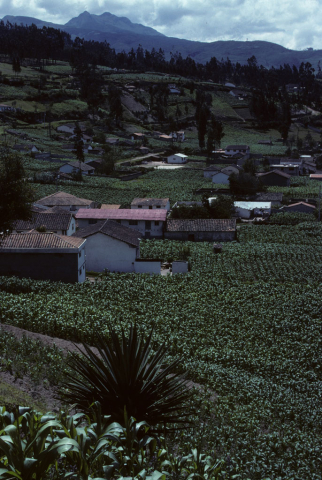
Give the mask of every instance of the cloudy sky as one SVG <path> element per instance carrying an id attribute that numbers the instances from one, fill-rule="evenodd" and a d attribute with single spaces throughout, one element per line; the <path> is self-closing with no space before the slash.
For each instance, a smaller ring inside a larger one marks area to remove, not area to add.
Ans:
<path id="1" fill-rule="evenodd" d="M 209 42 L 219 40 L 265 40 L 280 44 L 288 48 L 301 50 L 310 47 L 317 49 L 322 49 L 322 23 L 320 17 L 322 0 L 203 0 L 196 1 L 188 0 L 123 0 L 9 0 L 0 0 L 0 19 L 7 15 L 15 15 L 32 16 L 44 20 L 62 24 L 86 10 L 93 14 L 100 14 L 107 11 L 118 16 L 126 16 L 133 22 L 152 27 L 168 36 Z"/>

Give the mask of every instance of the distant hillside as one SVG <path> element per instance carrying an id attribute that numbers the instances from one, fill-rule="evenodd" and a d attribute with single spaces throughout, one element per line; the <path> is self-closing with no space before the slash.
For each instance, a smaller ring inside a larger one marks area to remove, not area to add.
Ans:
<path id="1" fill-rule="evenodd" d="M 214 56 L 219 60 L 228 58 L 234 63 L 245 64 L 252 55 L 256 56 L 258 63 L 266 67 L 277 67 L 286 64 L 299 66 L 301 62 L 310 62 L 316 69 L 318 63 L 322 58 L 322 50 L 293 51 L 273 43 L 262 41 L 243 42 L 239 41 L 218 41 L 209 43 L 192 41 L 166 36 L 149 27 L 133 23 L 125 17 L 118 17 L 110 13 L 106 12 L 101 15 L 95 15 L 84 12 L 78 16 L 72 19 L 64 25 L 55 24 L 30 17 L 18 16 L 5 16 L 2 21 L 19 24 L 29 25 L 33 23 L 40 28 L 44 26 L 58 28 L 71 34 L 72 38 L 78 36 L 87 40 L 106 41 L 118 52 L 136 49 L 140 43 L 143 48 L 148 50 L 160 48 L 164 50 L 166 58 L 170 58 L 170 52 L 180 52 L 183 57 L 191 56 L 197 62 L 204 63 Z"/>

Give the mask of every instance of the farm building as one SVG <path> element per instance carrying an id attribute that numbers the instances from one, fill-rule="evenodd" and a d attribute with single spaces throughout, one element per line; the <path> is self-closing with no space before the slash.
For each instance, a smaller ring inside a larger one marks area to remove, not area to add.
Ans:
<path id="1" fill-rule="evenodd" d="M 131 205 L 131 209 L 164 209 L 168 211 L 170 210 L 170 203 L 169 198 L 159 199 L 161 198 L 136 198 L 132 201 Z"/>
<path id="2" fill-rule="evenodd" d="M 291 177 L 289 174 L 276 170 L 272 170 L 272 171 L 264 173 L 257 173 L 256 175 L 261 181 L 264 185 L 269 186 L 290 186 L 290 181 Z"/>
<path id="3" fill-rule="evenodd" d="M 85 265 L 85 246 L 86 240 L 72 237 L 62 236 L 52 233 L 20 233 L 12 234 L 7 237 L 1 242 L 0 251 L 0 275 L 6 275 L 31 278 L 35 280 L 45 280 L 60 281 L 69 283 L 84 282 L 86 278 Z"/>
<path id="4" fill-rule="evenodd" d="M 80 209 L 76 215 L 76 219 L 80 228 L 95 224 L 99 221 L 108 219 L 116 221 L 122 225 L 132 228 L 140 233 L 145 238 L 162 238 L 167 215 L 167 211 L 164 209 L 120 209 L 116 210 L 112 209 Z"/>
<path id="5" fill-rule="evenodd" d="M 310 213 L 314 213 L 314 212 L 316 209 L 317 208 L 313 205 L 309 204 L 305 202 L 299 202 L 297 203 L 291 204 L 283 207 L 279 210 L 283 210 L 285 212 L 291 212 Z"/>
<path id="6" fill-rule="evenodd" d="M 243 155 L 250 154 L 250 147 L 247 145 L 228 145 L 225 149 L 225 155 L 230 155 L 241 154 Z"/>
<path id="7" fill-rule="evenodd" d="M 246 201 L 235 201 L 234 204 L 236 214 L 241 218 L 246 219 L 250 218 L 254 215 L 255 216 L 261 216 L 265 214 L 269 215 L 271 212 L 271 202 L 262 202 L 254 201 L 256 202 Z"/>
<path id="8" fill-rule="evenodd" d="M 86 269 L 92 271 L 101 272 L 106 269 L 113 272 L 135 272 L 135 267 L 134 262 L 140 255 L 140 233 L 130 228 L 124 226 L 112 220 L 105 220 L 78 230 L 73 236 L 79 238 L 86 238 Z"/>
<path id="9" fill-rule="evenodd" d="M 230 219 L 197 219 L 193 220 L 187 219 L 168 219 L 167 222 L 165 234 L 165 239 L 189 241 L 200 241 L 214 242 L 234 241 L 236 234 L 236 220 Z"/>
<path id="10" fill-rule="evenodd" d="M 230 174 L 225 173 L 221 171 L 216 173 L 215 173 L 212 178 L 212 182 L 217 184 L 221 184 L 228 185 L 229 183 L 229 178 Z"/>
<path id="11" fill-rule="evenodd" d="M 85 208 L 89 208 L 93 209 L 97 207 L 97 203 L 87 199 L 82 199 L 74 196 L 65 192 L 60 191 L 60 192 L 55 193 L 41 199 L 35 202 L 34 206 L 40 206 L 50 208 L 55 207 L 59 207 L 67 211 L 71 211 L 76 212 L 80 208 L 84 209 Z"/>
<path id="12" fill-rule="evenodd" d="M 44 227 L 48 231 L 61 235 L 65 235 L 70 236 L 75 232 L 76 228 L 76 223 L 75 219 L 72 214 L 65 211 L 65 213 L 56 213 L 49 211 L 41 211 L 43 212 L 33 213 L 31 220 L 26 221 L 22 220 L 15 221 L 13 228 L 14 228 L 13 233 L 25 233 L 31 230 L 36 229 L 40 227 Z"/>
<path id="13" fill-rule="evenodd" d="M 188 156 L 180 153 L 176 153 L 167 157 L 167 163 L 172 164 L 182 164 L 187 162 L 188 160 Z"/>
<path id="14" fill-rule="evenodd" d="M 315 180 L 322 181 L 322 174 L 310 174 L 310 179 Z"/>
<path id="15" fill-rule="evenodd" d="M 210 166 L 203 170 L 203 174 L 204 178 L 211 178 L 216 174 L 220 172 L 220 169 L 218 167 L 214 166 Z"/>
<path id="16" fill-rule="evenodd" d="M 282 205 L 283 195 L 283 193 L 277 192 L 261 192 L 256 195 L 255 201 L 260 202 L 271 202 L 272 205 L 278 205 L 278 206 Z"/>
<path id="17" fill-rule="evenodd" d="M 77 161 L 72 161 L 62 165 L 59 169 L 59 172 L 64 173 L 70 174 L 77 173 L 81 172 L 84 175 L 90 175 L 94 173 L 95 172 L 95 168 L 86 163 Z"/>

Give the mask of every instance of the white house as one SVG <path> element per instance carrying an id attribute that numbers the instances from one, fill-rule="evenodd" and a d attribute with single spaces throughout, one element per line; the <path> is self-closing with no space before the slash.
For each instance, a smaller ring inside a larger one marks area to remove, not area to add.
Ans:
<path id="1" fill-rule="evenodd" d="M 172 164 L 182 164 L 187 162 L 188 160 L 188 156 L 180 153 L 176 153 L 167 157 L 167 163 Z"/>
<path id="2" fill-rule="evenodd" d="M 240 217 L 246 219 L 250 218 L 253 214 L 256 216 L 261 216 L 264 214 L 271 214 L 271 202 L 257 202 L 239 201 L 235 201 L 234 204 L 236 214 Z"/>
<path id="3" fill-rule="evenodd" d="M 95 169 L 95 168 L 83 162 L 76 161 L 72 161 L 65 164 L 64 164 L 59 168 L 59 172 L 64 173 L 70 174 L 77 173 L 81 172 L 83 175 L 90 175 L 94 173 Z"/>
<path id="4" fill-rule="evenodd" d="M 225 173 L 221 171 L 213 175 L 212 180 L 213 183 L 219 184 L 223 184 L 228 185 L 229 183 L 229 178 L 230 174 Z"/>
<path id="5" fill-rule="evenodd" d="M 135 272 L 135 261 L 140 255 L 140 233 L 128 227 L 123 226 L 112 220 L 105 220 L 105 222 L 100 222 L 81 229 L 74 233 L 73 237 L 82 238 L 86 238 L 86 269 L 90 271 L 101 272 L 106 269 L 112 272 Z"/>
<path id="6" fill-rule="evenodd" d="M 116 210 L 108 209 L 80 209 L 76 215 L 76 219 L 80 228 L 86 227 L 88 225 L 94 225 L 100 221 L 109 219 L 114 220 L 124 226 L 132 228 L 140 233 L 143 238 L 162 238 L 167 214 L 167 210 L 163 209 L 120 209 Z"/>
<path id="7" fill-rule="evenodd" d="M 56 233 L 62 235 L 71 236 L 76 230 L 76 221 L 72 214 L 67 212 L 65 213 L 55 213 L 48 211 L 49 212 L 43 211 L 45 212 L 33 212 L 31 220 L 17 220 L 14 224 L 13 228 L 13 233 L 25 233 L 31 230 L 34 230 L 40 227 L 44 227 L 46 231 Z"/>
<path id="8" fill-rule="evenodd" d="M 170 210 L 170 203 L 169 198 L 138 198 L 134 198 L 134 199 L 131 204 L 131 209 L 151 209 L 149 210 L 158 209 L 164 209 L 168 211 Z"/>
<path id="9" fill-rule="evenodd" d="M 243 155 L 250 154 L 250 147 L 247 145 L 228 145 L 225 149 L 225 154 L 228 155 L 242 154 Z"/>

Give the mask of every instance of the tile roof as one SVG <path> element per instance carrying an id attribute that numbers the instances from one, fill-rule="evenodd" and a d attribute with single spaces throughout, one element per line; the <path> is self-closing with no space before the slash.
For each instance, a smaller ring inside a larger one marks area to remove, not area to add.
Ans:
<path id="1" fill-rule="evenodd" d="M 94 202 L 90 200 L 78 198 L 73 195 L 63 192 L 57 192 L 41 199 L 34 203 L 51 207 L 56 206 L 68 206 L 72 205 L 79 206 L 85 206 L 93 204 Z"/>
<path id="2" fill-rule="evenodd" d="M 137 231 L 131 228 L 121 225 L 116 222 L 112 220 L 106 220 L 93 225 L 90 225 L 79 230 L 73 234 L 73 237 L 85 238 L 89 236 L 93 235 L 97 233 L 101 233 L 119 240 L 134 246 L 140 246 L 140 238 L 142 235 Z"/>
<path id="3" fill-rule="evenodd" d="M 271 171 L 263 173 L 257 173 L 256 175 L 259 177 L 275 174 L 286 178 L 291 178 L 291 175 L 285 173 L 278 170 L 271 170 Z"/>
<path id="4" fill-rule="evenodd" d="M 232 219 L 197 219 L 193 220 L 185 219 L 167 219 L 167 225 L 166 230 L 169 232 L 189 232 L 194 231 L 198 232 L 215 231 L 235 231 L 236 227 L 236 220 Z"/>
<path id="5" fill-rule="evenodd" d="M 131 204 L 131 206 L 136 206 L 140 205 L 145 206 L 158 206 L 156 205 L 166 206 L 169 201 L 169 198 L 134 198 Z"/>
<path id="6" fill-rule="evenodd" d="M 166 219 L 167 211 L 164 209 L 121 209 L 116 210 L 106 209 L 79 209 L 76 215 L 76 219 L 101 219 L 134 220 L 146 220 L 165 221 Z"/>
<path id="7" fill-rule="evenodd" d="M 24 230 L 37 229 L 38 227 L 45 226 L 47 230 L 68 230 L 72 218 L 71 214 L 65 211 L 65 213 L 54 213 L 50 212 L 44 212 L 33 213 L 31 220 L 27 221 L 21 220 L 17 220 L 14 224 L 14 230 Z"/>
<path id="8" fill-rule="evenodd" d="M 0 250 L 15 249 L 53 249 L 78 249 L 86 240 L 78 238 L 73 238 L 69 236 L 58 235 L 53 233 L 36 233 L 31 233 L 11 234 L 3 239 L 0 244 Z"/>

